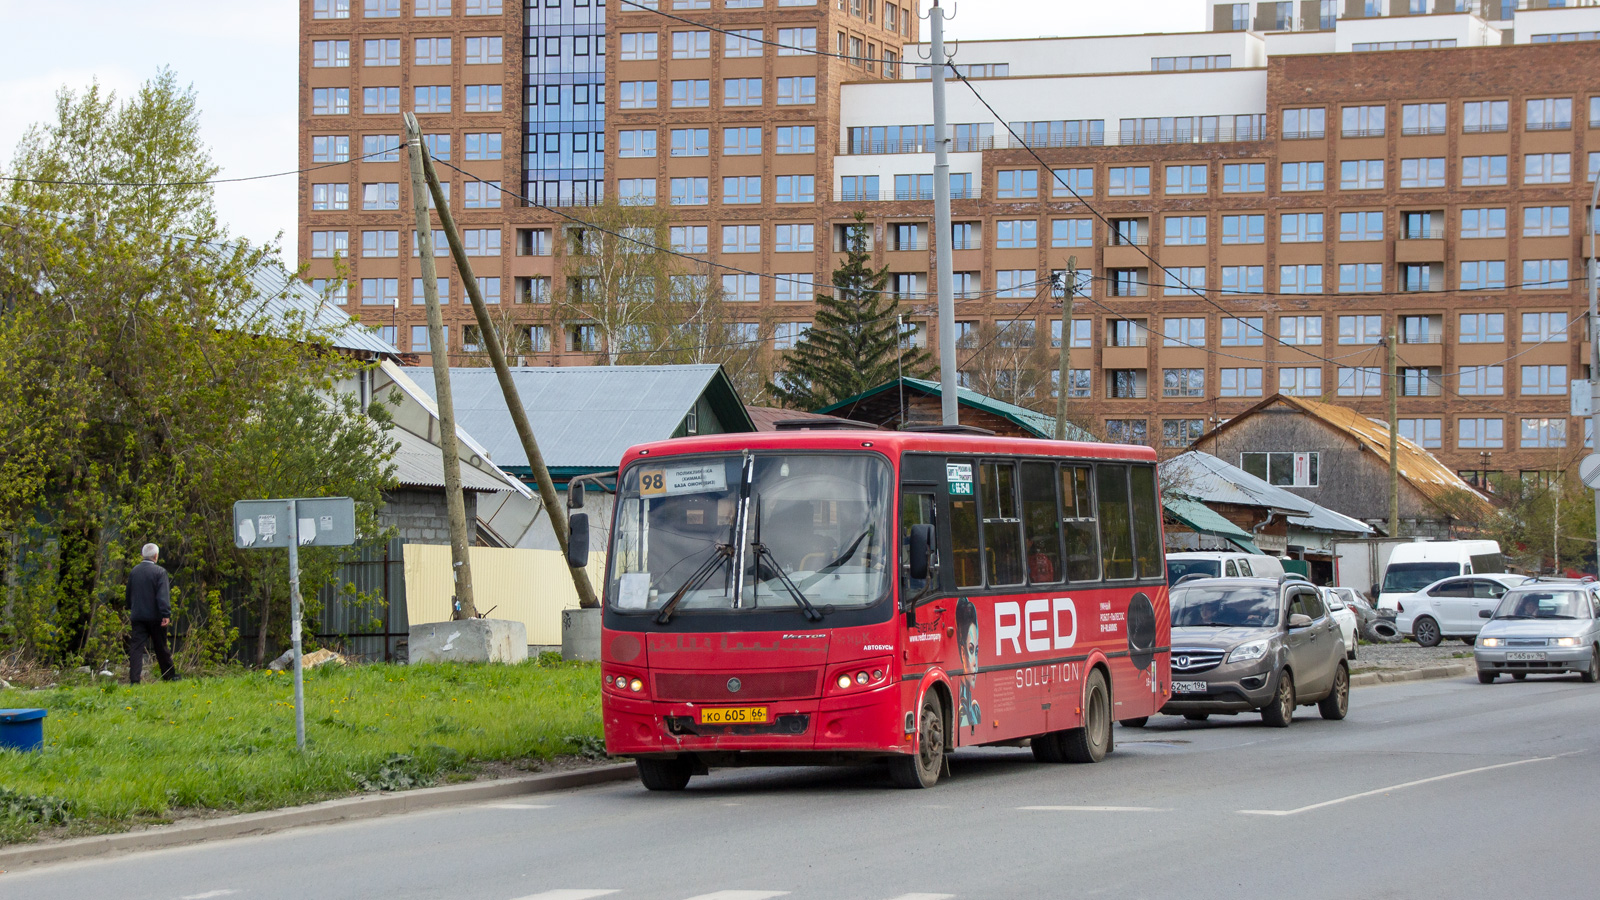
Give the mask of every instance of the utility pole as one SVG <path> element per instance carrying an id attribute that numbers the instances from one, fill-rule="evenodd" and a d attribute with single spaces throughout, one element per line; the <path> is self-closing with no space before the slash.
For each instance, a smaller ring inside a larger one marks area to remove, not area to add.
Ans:
<path id="1" fill-rule="evenodd" d="M 1388 351 L 1387 374 L 1388 386 L 1389 472 L 1389 537 L 1399 537 L 1399 485 L 1398 462 L 1398 411 L 1399 381 L 1397 367 L 1397 328 L 1393 322 L 1386 342 Z"/>
<path id="2" fill-rule="evenodd" d="M 1068 395 L 1070 388 L 1070 352 L 1073 308 L 1075 299 L 1076 259 L 1075 255 L 1069 257 L 1067 264 L 1065 290 L 1063 304 L 1062 332 L 1058 359 L 1059 373 L 1055 431 L 1054 436 L 1056 440 L 1066 440 L 1066 421 L 1068 406 Z"/>
<path id="3" fill-rule="evenodd" d="M 423 147 L 416 156 L 419 161 L 413 176 L 415 186 L 424 177 L 431 193 L 458 272 L 463 282 L 480 330 L 480 339 L 487 350 L 509 412 L 538 487 L 541 500 L 564 559 L 567 553 L 569 530 L 567 512 L 556 491 L 506 360 L 500 339 L 495 330 L 480 289 L 430 156 Z M 600 604 L 584 568 L 568 569 L 582 608 L 598 608 Z M 415 124 L 407 113 L 408 127 Z"/>
<path id="4" fill-rule="evenodd" d="M 932 84 L 935 149 L 934 180 L 936 276 L 937 280 L 942 424 L 950 426 L 959 424 L 953 285 L 952 228 L 951 222 L 948 147 L 950 138 L 946 115 L 943 28 L 944 14 L 938 0 L 933 0 L 929 13 L 930 42 L 930 67 Z"/>
<path id="5" fill-rule="evenodd" d="M 435 395 L 441 430 L 440 440 L 444 473 L 455 591 L 452 607 L 452 619 L 476 618 L 469 552 L 469 543 L 460 475 L 460 462 L 450 381 L 448 350 L 440 307 L 427 192 L 424 182 L 421 131 L 413 114 L 405 113 L 404 117 L 411 177 L 412 195 L 428 325 L 430 356 L 435 384 Z"/>
<path id="6" fill-rule="evenodd" d="M 1596 445 L 1590 452 L 1600 449 L 1600 305 L 1597 301 L 1597 284 L 1600 280 L 1600 260 L 1596 259 L 1596 228 L 1600 213 L 1596 213 L 1600 205 L 1600 177 L 1592 191 L 1589 220 L 1590 242 L 1590 261 L 1588 273 L 1588 294 L 1589 298 L 1588 331 L 1591 344 L 1589 374 L 1591 397 L 1590 428 Z M 1600 491 L 1596 491 L 1594 499 L 1596 518 L 1596 548 L 1597 564 L 1600 564 Z"/>

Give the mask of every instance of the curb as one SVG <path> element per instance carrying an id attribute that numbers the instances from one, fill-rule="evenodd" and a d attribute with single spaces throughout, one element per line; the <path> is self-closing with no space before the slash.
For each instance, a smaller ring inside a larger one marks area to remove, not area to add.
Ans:
<path id="1" fill-rule="evenodd" d="M 1351 676 L 1350 682 L 1352 687 L 1370 686 L 1378 684 L 1452 678 L 1464 676 L 1475 671 L 1475 663 L 1458 663 L 1454 664 L 1424 667 L 1416 669 L 1396 672 L 1379 671 L 1362 673 Z"/>
<path id="2" fill-rule="evenodd" d="M 51 843 L 0 848 L 0 872 L 18 867 L 86 859 L 111 853 L 171 847 L 213 840 L 267 833 L 296 827 L 349 821 L 454 805 L 571 789 L 633 778 L 636 770 L 632 763 L 597 767 L 589 769 L 469 783 L 393 793 L 342 798 L 301 806 L 151 828 L 146 830 L 69 839 Z"/>

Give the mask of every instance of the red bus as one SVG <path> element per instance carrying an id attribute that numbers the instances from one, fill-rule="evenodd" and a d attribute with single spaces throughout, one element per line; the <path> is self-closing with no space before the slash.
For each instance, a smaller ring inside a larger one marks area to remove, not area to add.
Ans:
<path id="1" fill-rule="evenodd" d="M 984 436 L 971 429 L 921 431 L 822 430 L 704 436 L 631 448 L 619 469 L 602 613 L 603 718 L 608 753 L 635 758 L 644 786 L 675 791 L 712 766 L 841 764 L 884 759 L 897 785 L 931 787 L 946 770 L 945 754 L 961 747 L 1028 744 L 1040 762 L 1096 762 L 1112 749 L 1112 722 L 1146 719 L 1163 705 L 1170 689 L 1170 632 L 1155 454 L 1149 447 Z M 574 523 L 575 545 L 587 545 L 586 525 Z"/>

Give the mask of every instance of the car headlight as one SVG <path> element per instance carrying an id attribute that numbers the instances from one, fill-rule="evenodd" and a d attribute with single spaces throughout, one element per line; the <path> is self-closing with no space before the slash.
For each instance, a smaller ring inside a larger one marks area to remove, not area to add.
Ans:
<path id="1" fill-rule="evenodd" d="M 1479 642 L 1483 647 L 1498 647 L 1502 645 L 1502 639 L 1491 637 L 1486 638 L 1481 638 Z"/>
<path id="2" fill-rule="evenodd" d="M 1229 654 L 1227 659 L 1228 663 L 1246 662 L 1263 658 L 1267 652 L 1269 641 L 1264 639 L 1246 643 L 1235 647 Z"/>
<path id="3" fill-rule="evenodd" d="M 1554 640 L 1555 646 L 1564 647 L 1574 647 L 1579 645 L 1579 639 L 1572 637 L 1563 637 Z"/>

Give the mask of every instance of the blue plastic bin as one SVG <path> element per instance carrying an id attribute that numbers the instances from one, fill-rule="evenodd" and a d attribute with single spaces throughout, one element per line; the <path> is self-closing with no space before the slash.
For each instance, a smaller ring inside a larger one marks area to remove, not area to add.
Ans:
<path id="1" fill-rule="evenodd" d="M 43 743 L 43 721 L 47 714 L 47 710 L 40 708 L 22 709 L 0 709 L 0 748 L 26 752 L 41 750 Z"/>

